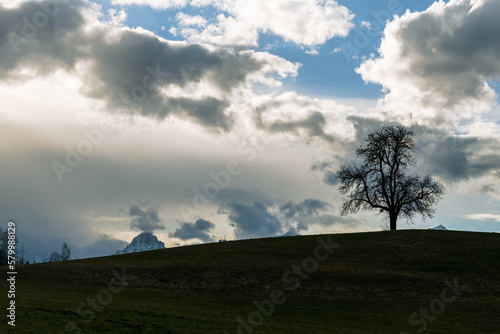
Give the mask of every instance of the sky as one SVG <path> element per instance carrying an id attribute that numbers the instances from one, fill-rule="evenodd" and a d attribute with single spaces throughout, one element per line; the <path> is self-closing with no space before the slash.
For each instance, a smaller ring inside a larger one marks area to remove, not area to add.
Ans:
<path id="1" fill-rule="evenodd" d="M 381 230 L 387 221 L 375 211 L 339 217 L 342 200 L 334 173 L 341 163 L 349 162 L 367 134 L 386 123 L 399 123 L 413 129 L 418 164 L 411 172 L 432 175 L 446 185 L 446 196 L 438 203 L 433 220 L 398 221 L 398 228 L 427 228 L 442 224 L 452 230 L 500 232 L 500 108 L 498 102 L 500 71 L 500 2 L 493 0 L 451 0 L 447 1 L 383 0 L 344 1 L 320 0 L 118 0 L 98 1 L 76 0 L 0 1 L 0 223 L 16 220 L 18 237 L 34 258 L 43 259 L 66 242 L 76 258 L 113 254 L 142 232 L 152 232 L 169 247 L 215 241 L 277 236 L 290 231 L 298 234 L 343 233 Z"/>

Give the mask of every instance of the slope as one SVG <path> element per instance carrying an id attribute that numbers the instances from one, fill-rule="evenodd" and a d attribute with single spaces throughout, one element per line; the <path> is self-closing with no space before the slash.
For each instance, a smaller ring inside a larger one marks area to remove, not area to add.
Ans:
<path id="1" fill-rule="evenodd" d="M 73 333 L 236 333 L 331 333 L 414 333 L 425 328 L 434 333 L 499 333 L 500 291 L 500 234 L 423 230 L 399 231 L 258 239 L 199 245 L 59 263 L 38 264 L 18 267 L 17 333 L 62 333 L 66 329 Z M 314 263 L 316 249 L 329 240 L 338 245 L 330 254 L 323 249 L 316 254 L 328 259 Z M 427 319 L 419 314 L 421 308 L 428 309 L 432 303 L 434 312 Z M 276 291 L 281 292 L 281 303 L 268 303 Z M 446 287 L 450 303 L 439 302 Z M 450 294 L 454 285 L 460 287 L 457 295 Z M 117 276 L 127 283 L 119 287 Z M 111 294 L 110 282 L 116 283 Z M 435 309 L 442 304 L 445 309 Z"/>

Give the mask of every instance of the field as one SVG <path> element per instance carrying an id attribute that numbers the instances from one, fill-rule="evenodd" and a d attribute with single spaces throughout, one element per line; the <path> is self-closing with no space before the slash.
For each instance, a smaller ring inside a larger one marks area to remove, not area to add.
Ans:
<path id="1" fill-rule="evenodd" d="M 73 261 L 19 266 L 16 284 L 16 327 L 7 326 L 7 281 L 1 279 L 3 319 L 0 332 L 31 333 L 156 333 L 217 333 L 281 333 L 285 334 L 346 333 L 500 333 L 500 235 L 492 233 L 414 230 L 259 239 L 181 247 L 155 251 Z"/>

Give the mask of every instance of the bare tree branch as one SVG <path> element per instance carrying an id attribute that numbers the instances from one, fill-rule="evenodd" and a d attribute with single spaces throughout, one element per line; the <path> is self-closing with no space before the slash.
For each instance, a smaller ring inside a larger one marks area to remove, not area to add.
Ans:
<path id="1" fill-rule="evenodd" d="M 413 132 L 405 127 L 398 125 L 388 125 L 369 134 L 362 145 L 356 149 L 356 156 L 364 161 L 359 167 L 352 165 L 341 165 L 336 175 L 340 181 L 339 192 L 347 197 L 342 205 L 341 215 L 345 215 L 363 210 L 370 210 L 375 209 L 388 212 L 391 230 L 395 230 L 398 218 L 403 217 L 410 221 L 416 214 L 420 214 L 423 218 L 432 218 L 435 211 L 433 207 L 443 196 L 445 190 L 443 184 L 434 180 L 428 175 L 422 178 L 417 175 L 407 175 L 405 172 L 408 167 L 416 165 L 416 161 L 413 155 L 414 151 Z"/>

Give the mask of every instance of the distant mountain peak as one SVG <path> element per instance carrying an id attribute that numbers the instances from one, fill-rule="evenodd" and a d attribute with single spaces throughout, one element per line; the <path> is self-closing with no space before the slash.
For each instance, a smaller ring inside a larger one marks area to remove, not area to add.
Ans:
<path id="1" fill-rule="evenodd" d="M 301 236 L 301 235 L 297 233 L 292 230 L 289 231 L 282 235 L 279 236 L 281 237 L 297 236 Z"/>
<path id="2" fill-rule="evenodd" d="M 431 230 L 448 230 L 445 226 L 441 225 L 438 225 L 438 226 L 430 228 L 427 229 Z"/>
<path id="3" fill-rule="evenodd" d="M 130 244 L 126 246 L 123 250 L 119 250 L 114 254 L 124 254 L 152 250 L 161 249 L 166 248 L 164 243 L 158 240 L 156 236 L 149 232 L 143 232 L 135 237 Z"/>

